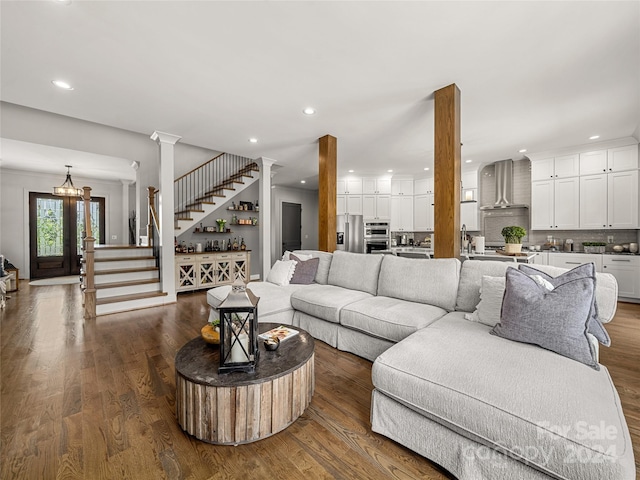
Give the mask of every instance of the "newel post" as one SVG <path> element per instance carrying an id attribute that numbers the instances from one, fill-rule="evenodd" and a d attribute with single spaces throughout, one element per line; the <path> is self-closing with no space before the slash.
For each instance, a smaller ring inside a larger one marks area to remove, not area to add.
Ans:
<path id="1" fill-rule="evenodd" d="M 84 302 L 84 319 L 96 318 L 96 292 L 94 280 L 94 262 L 95 240 L 93 236 L 91 224 L 91 212 L 90 207 L 91 191 L 90 187 L 84 186 L 83 190 L 84 213 L 85 233 L 84 243 L 85 275 Z"/>

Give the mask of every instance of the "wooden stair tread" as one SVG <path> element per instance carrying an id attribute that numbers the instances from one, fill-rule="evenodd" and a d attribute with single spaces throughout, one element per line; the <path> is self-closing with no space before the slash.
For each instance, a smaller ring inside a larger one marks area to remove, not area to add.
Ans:
<path id="1" fill-rule="evenodd" d="M 141 268 L 118 269 L 109 270 L 101 271 L 95 271 L 94 274 L 97 275 L 113 274 L 126 273 L 130 273 L 146 271 L 157 271 L 160 269 L 157 267 L 139 267 Z"/>
<path id="2" fill-rule="evenodd" d="M 156 258 L 153 256 L 143 256 L 141 257 L 125 257 L 103 258 L 96 258 L 95 257 L 94 262 L 111 262 L 121 261 L 144 260 L 153 260 Z M 82 259 L 83 263 L 86 259 Z"/>
<path id="3" fill-rule="evenodd" d="M 158 279 L 147 279 L 145 280 L 136 280 L 119 282 L 107 283 L 95 285 L 95 289 L 103 289 L 132 286 L 158 283 L 161 281 Z"/>
<path id="4" fill-rule="evenodd" d="M 96 299 L 96 305 L 101 305 L 113 303 L 117 303 L 134 300 L 164 296 L 168 295 L 166 292 L 158 291 L 156 292 L 152 292 L 124 295 Z"/>

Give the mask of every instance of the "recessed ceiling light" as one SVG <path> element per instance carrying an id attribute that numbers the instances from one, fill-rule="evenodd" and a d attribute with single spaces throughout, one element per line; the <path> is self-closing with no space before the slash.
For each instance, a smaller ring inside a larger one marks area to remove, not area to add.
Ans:
<path id="1" fill-rule="evenodd" d="M 391 169 L 387 170 L 388 173 L 392 173 L 393 171 L 394 170 Z"/>
<path id="2" fill-rule="evenodd" d="M 303 111 L 304 114 L 307 115 L 313 115 L 317 112 L 316 111 L 314 108 L 310 107 L 306 107 Z"/>
<path id="3" fill-rule="evenodd" d="M 301 180 L 300 182 L 301 184 L 305 184 L 306 182 L 306 180 Z"/>
<path id="4" fill-rule="evenodd" d="M 466 161 L 465 159 L 465 163 L 472 163 L 473 160 L 471 159 L 467 159 Z"/>
<path id="5" fill-rule="evenodd" d="M 354 173 L 354 171 L 355 170 L 352 169 L 348 170 L 348 173 Z"/>
<path id="6" fill-rule="evenodd" d="M 249 140 L 247 140 L 251 143 L 257 143 L 258 141 L 258 139 L 256 138 L 249 138 Z"/>
<path id="7" fill-rule="evenodd" d="M 600 136 L 598 135 L 592 135 L 594 136 L 590 136 L 589 139 L 590 140 L 594 140 L 600 138 Z"/>
<path id="8" fill-rule="evenodd" d="M 429 167 L 425 167 L 424 170 L 424 171 L 428 171 L 431 169 Z"/>
<path id="9" fill-rule="evenodd" d="M 519 153 L 523 153 L 527 152 L 527 149 L 521 149 L 520 148 Z"/>
<path id="10" fill-rule="evenodd" d="M 74 88 L 68 83 L 64 81 L 60 80 L 53 80 L 52 83 L 53 84 L 58 87 L 67 90 L 74 90 Z"/>

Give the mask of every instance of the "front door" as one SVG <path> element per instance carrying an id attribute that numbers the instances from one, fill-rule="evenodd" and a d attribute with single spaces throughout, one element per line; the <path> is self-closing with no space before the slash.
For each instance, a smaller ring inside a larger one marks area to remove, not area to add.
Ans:
<path id="1" fill-rule="evenodd" d="M 61 197 L 48 194 L 31 192 L 29 205 L 30 225 L 30 279 L 36 279 L 79 274 L 82 251 L 82 239 L 84 235 L 84 204 L 81 199 L 74 197 Z M 104 233 L 104 198 L 91 198 L 91 214 L 92 232 L 97 243 L 105 244 Z"/>

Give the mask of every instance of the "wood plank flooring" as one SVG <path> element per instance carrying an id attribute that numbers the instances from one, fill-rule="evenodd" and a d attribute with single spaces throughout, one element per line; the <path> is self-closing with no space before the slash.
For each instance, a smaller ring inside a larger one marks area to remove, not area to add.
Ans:
<path id="1" fill-rule="evenodd" d="M 316 341 L 316 391 L 310 406 L 294 424 L 272 437 L 251 444 L 234 447 L 210 445 L 190 437 L 179 428 L 175 416 L 174 356 L 180 347 L 198 334 L 208 315 L 205 293 L 181 294 L 176 305 L 105 316 L 93 321 L 83 321 L 80 292 L 77 285 L 31 286 L 22 281 L 20 292 L 14 292 L 0 315 L 1 338 L 0 471 L 1 479 L 193 479 L 262 478 L 445 479 L 454 477 L 422 457 L 370 430 L 371 363 Z M 601 350 L 602 363 L 608 366 L 620 394 L 634 444 L 637 464 L 640 457 L 640 305 L 619 304 L 617 317 L 608 327 L 614 346 Z"/>

